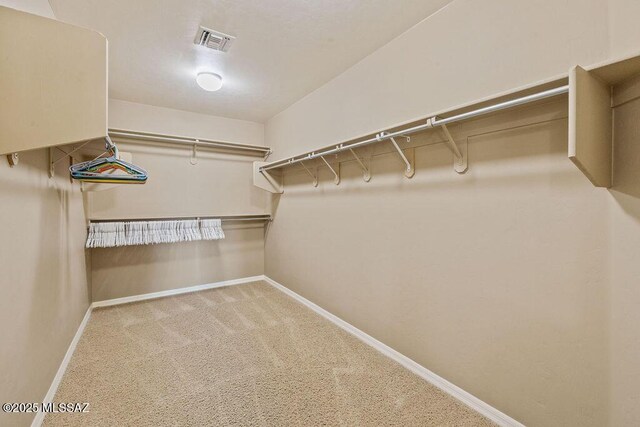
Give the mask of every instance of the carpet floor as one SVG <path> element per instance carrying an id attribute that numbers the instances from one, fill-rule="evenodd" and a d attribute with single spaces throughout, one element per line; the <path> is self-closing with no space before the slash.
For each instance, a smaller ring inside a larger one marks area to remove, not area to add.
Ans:
<path id="1" fill-rule="evenodd" d="M 268 284 L 256 282 L 94 310 L 54 398 L 54 402 L 89 402 L 89 412 L 47 414 L 44 426 L 204 426 L 225 425 L 296 426 L 329 425 L 467 426 L 491 426 L 490 421 Z"/>

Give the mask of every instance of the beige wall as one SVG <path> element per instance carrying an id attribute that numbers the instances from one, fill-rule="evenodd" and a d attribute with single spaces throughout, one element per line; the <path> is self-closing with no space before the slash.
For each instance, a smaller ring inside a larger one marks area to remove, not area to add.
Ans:
<path id="1" fill-rule="evenodd" d="M 224 225 L 226 239 L 213 242 L 192 242 L 147 246 L 138 246 L 109 249 L 92 249 L 92 280 L 94 301 L 98 301 L 221 281 L 260 275 L 264 274 L 264 228 L 261 222 L 251 225 Z"/>
<path id="2" fill-rule="evenodd" d="M 611 191 L 611 277 L 611 365 L 611 425 L 618 426 L 640 425 L 640 176 L 640 78 L 635 78 L 635 99 L 615 108 L 615 130 L 614 185 Z"/>
<path id="3" fill-rule="evenodd" d="M 602 262 L 608 252 L 606 190 L 595 189 L 567 158 L 567 122 L 560 114 L 552 118 L 531 114 L 532 120 L 525 127 L 515 112 L 456 126 L 454 135 L 459 141 L 468 138 L 470 169 L 463 177 L 453 172 L 451 155 L 443 144 L 416 148 L 416 176 L 409 181 L 402 176 L 400 161 L 391 153 L 373 157 L 371 183 L 364 183 L 354 162 L 342 163 L 343 182 L 337 187 L 330 181 L 326 168 L 321 169 L 321 185 L 314 190 L 305 174 L 289 173 L 285 176 L 285 193 L 278 199 L 274 223 L 267 236 L 267 275 L 313 301 L 528 426 L 604 425 L 606 421 L 606 366 L 607 284 Z M 426 142 L 439 139 L 433 133 Z"/>
<path id="4" fill-rule="evenodd" d="M 632 0 L 608 0 L 609 8 L 609 47 L 611 55 L 616 56 L 629 56 L 638 54 L 640 51 L 640 26 L 637 25 L 636 17 L 640 15 L 640 2 Z"/>
<path id="5" fill-rule="evenodd" d="M 451 171 L 451 157 L 435 132 L 415 138 L 417 171 L 412 181 L 402 177 L 398 159 L 385 148 L 373 150 L 373 180 L 365 185 L 354 162 L 343 163 L 343 184 L 334 187 L 323 167 L 320 188 L 311 187 L 306 174 L 287 173 L 285 195 L 274 198 L 277 218 L 267 235 L 266 259 L 263 226 L 225 226 L 226 241 L 94 250 L 84 254 L 86 223 L 78 184 L 70 184 L 61 162 L 57 179 L 48 179 L 46 150 L 24 153 L 16 169 L 0 161 L 0 218 L 7 244 L 1 250 L 0 320 L 6 326 L 0 338 L 0 401 L 41 401 L 93 295 L 94 301 L 254 275 L 265 273 L 527 425 L 634 425 L 640 423 L 638 323 L 640 219 L 637 128 L 640 105 L 637 100 L 617 108 L 615 186 L 610 192 L 594 188 L 566 158 L 566 113 L 563 99 L 538 106 L 452 127 L 455 137 L 469 140 L 470 171 L 462 177 Z M 517 86 L 565 73 L 572 64 L 586 65 L 638 50 L 631 0 L 584 0 L 519 2 L 458 0 L 269 121 L 265 130 L 261 124 L 110 100 L 109 127 L 276 146 L 274 159 L 374 131 Z M 260 213 L 269 211 L 269 198 L 251 185 L 251 158 L 200 152 L 198 165 L 190 165 L 188 148 L 120 144 L 152 175 L 148 184 L 98 192 L 85 196 L 90 216 L 105 218 Z M 2 414 L 0 424 L 28 425 L 32 416 L 12 417 Z"/>
<path id="6" fill-rule="evenodd" d="M 48 158 L 47 149 L 20 153 L 20 164 L 10 169 L 3 155 L 0 161 L 0 219 L 4 244 L 0 249 L 0 321 L 4 326 L 0 335 L 0 402 L 41 402 L 49 388 L 72 339 L 89 305 L 90 299 L 89 273 L 83 245 L 86 236 L 84 210 L 79 185 L 69 183 L 65 161 L 59 163 L 54 180 L 48 177 Z M 6 6 L 52 18 L 53 14 L 46 0 L 29 1 L 1 0 L 0 5 Z M 0 412 L 0 425 L 29 425 L 34 417 L 30 414 L 10 415 Z"/>
<path id="7" fill-rule="evenodd" d="M 0 220 L 3 243 L 0 247 L 0 323 L 4 326 L 0 332 L 0 402 L 41 402 L 49 388 L 62 359 L 89 305 L 90 295 L 83 244 L 86 234 L 82 198 L 78 184 L 71 184 L 64 169 L 69 165 L 61 161 L 55 179 L 48 178 L 47 150 L 20 153 L 20 163 L 11 169 L 3 155 L 0 161 Z M 1 413 L 0 425 L 30 425 L 33 415 L 9 415 Z"/>
<path id="8" fill-rule="evenodd" d="M 114 99 L 109 99 L 109 127 L 113 128 L 199 138 L 205 138 L 213 140 L 258 145 L 264 145 L 264 127 L 262 123 L 220 117 L 136 103 Z"/>
<path id="9" fill-rule="evenodd" d="M 274 147 L 274 159 L 338 142 L 415 119 L 421 119 L 428 113 L 444 110 L 507 90 L 566 73 L 574 64 L 590 64 L 604 60 L 608 52 L 607 2 L 599 0 L 539 0 L 524 2 L 504 0 L 457 0 L 390 42 L 342 74 L 268 121 L 266 129 L 266 143 Z"/>
<path id="10" fill-rule="evenodd" d="M 143 186 L 117 186 L 108 190 L 87 193 L 86 202 L 90 219 L 150 218 L 252 214 L 269 213 L 268 198 L 265 193 L 252 185 L 252 162 L 261 158 L 249 156 L 216 152 L 202 148 L 198 152 L 196 165 L 191 164 L 191 147 L 143 143 L 133 144 L 118 142 L 119 149 L 132 154 L 133 162 L 145 168 L 149 174 L 149 181 Z M 227 238 L 223 241 L 189 243 L 92 250 L 92 268 L 93 300 L 97 301 L 264 274 L 264 225 L 259 223 L 241 224 L 223 223 Z M 115 128 L 198 137 L 259 145 L 263 144 L 263 124 L 215 117 L 121 101 L 111 100 L 109 126 Z"/>
<path id="11" fill-rule="evenodd" d="M 132 162 L 146 169 L 149 175 L 147 183 L 143 185 L 113 186 L 107 191 L 87 192 L 87 204 L 90 218 L 96 219 L 144 218 L 207 215 L 260 214 L 267 212 L 267 198 L 265 193 L 252 185 L 252 162 L 260 157 L 216 153 L 202 148 L 197 155 L 197 165 L 190 164 L 191 147 L 160 146 L 144 144 L 117 143 L 118 149 L 132 154 Z"/>
<path id="12" fill-rule="evenodd" d="M 90 278 L 95 277 L 93 301 L 262 274 L 264 270 L 264 230 L 262 224 L 225 225 L 226 241 L 84 251 L 86 228 L 85 208 L 92 215 L 106 218 L 251 213 L 268 212 L 266 196 L 251 185 L 251 163 L 255 158 L 200 150 L 197 166 L 189 163 L 190 149 L 175 147 L 121 144 L 121 148 L 133 153 L 134 161 L 148 168 L 151 176 L 148 185 L 114 188 L 96 193 L 85 193 L 85 207 L 79 184 L 69 182 L 67 161 L 59 162 L 55 179 L 48 178 L 48 152 L 44 150 L 20 153 L 20 164 L 10 169 L 3 155 L 0 168 L 0 219 L 6 244 L 0 248 L 0 265 L 2 272 L 0 291 L 0 320 L 6 327 L 1 331 L 0 364 L 0 402 L 40 402 L 44 397 L 68 347 L 92 299 Z M 225 119 L 116 101 L 111 101 L 111 127 L 185 135 L 253 144 L 263 144 L 263 126 L 256 123 Z M 15 416 L 2 413 L 0 419 L 1 425 L 29 425 L 33 417 L 27 414 Z"/>
<path id="13" fill-rule="evenodd" d="M 451 156 L 443 145 L 417 148 L 417 176 L 407 181 L 396 155 L 374 156 L 372 182 L 365 184 L 353 162 L 343 163 L 343 183 L 333 186 L 326 168 L 320 168 L 321 186 L 314 190 L 306 176 L 292 170 L 285 175 L 285 194 L 274 197 L 275 219 L 266 240 L 266 273 L 275 279 L 527 425 L 634 425 L 640 423 L 638 410 L 637 329 L 635 320 L 637 272 L 637 215 L 632 199 L 614 187 L 615 203 L 607 190 L 594 188 L 567 158 L 567 121 L 538 119 L 540 124 L 517 128 L 519 114 L 515 112 L 499 116 L 497 127 L 487 132 L 484 119 L 451 127 L 455 137 L 469 136 L 469 172 L 460 177 L 450 167 Z M 633 1 L 540 1 L 527 2 L 457 0 L 267 122 L 266 143 L 275 147 L 274 159 L 363 135 L 510 89 L 563 74 L 574 64 L 588 65 L 640 50 L 631 20 Z M 624 173 L 632 190 L 640 185 L 628 166 Z"/>

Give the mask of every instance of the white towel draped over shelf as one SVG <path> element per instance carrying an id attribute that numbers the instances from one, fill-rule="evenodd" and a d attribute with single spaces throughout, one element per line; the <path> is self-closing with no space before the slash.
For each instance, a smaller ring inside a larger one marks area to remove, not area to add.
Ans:
<path id="1" fill-rule="evenodd" d="M 220 219 L 191 219 L 185 220 L 110 222 L 91 222 L 86 244 L 86 248 L 103 248 L 125 246 L 207 240 L 217 240 L 225 238 Z"/>

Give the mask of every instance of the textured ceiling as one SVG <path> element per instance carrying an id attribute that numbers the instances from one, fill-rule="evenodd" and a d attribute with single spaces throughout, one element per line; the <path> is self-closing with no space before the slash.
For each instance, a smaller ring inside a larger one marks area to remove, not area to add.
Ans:
<path id="1" fill-rule="evenodd" d="M 134 0 L 49 0 L 55 14 L 59 20 L 97 30 L 109 39 L 109 90 L 112 98 L 227 117 L 263 122 L 337 75 L 452 0 Z M 199 24 L 237 37 L 228 53 L 216 52 L 192 44 Z M 195 83 L 195 73 L 207 70 L 223 75 L 225 85 L 220 91 L 211 93 L 201 90 Z"/>
<path id="2" fill-rule="evenodd" d="M 0 5 L 38 15 L 50 18 L 55 18 L 53 13 L 50 5 L 47 0 L 0 0 Z"/>

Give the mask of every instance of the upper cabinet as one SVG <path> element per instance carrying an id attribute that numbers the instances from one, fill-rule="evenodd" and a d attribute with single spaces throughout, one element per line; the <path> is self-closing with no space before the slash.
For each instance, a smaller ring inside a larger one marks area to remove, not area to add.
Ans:
<path id="1" fill-rule="evenodd" d="M 4 154 L 77 142 L 107 136 L 107 39 L 99 33 L 46 18 L 0 6 L 0 154 Z"/>

